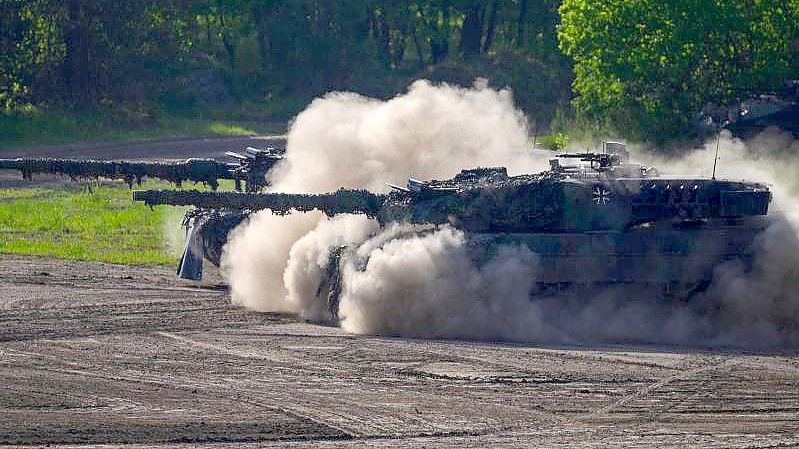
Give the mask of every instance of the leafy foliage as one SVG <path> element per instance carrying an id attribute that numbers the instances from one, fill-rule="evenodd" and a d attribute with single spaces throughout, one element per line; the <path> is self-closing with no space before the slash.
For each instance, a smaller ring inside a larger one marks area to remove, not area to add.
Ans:
<path id="1" fill-rule="evenodd" d="M 785 80 L 799 77 L 799 0 L 495 0 L 156 0 L 123 2 L 112 0 L 0 0 L 0 109 L 18 109 L 23 105 L 80 111 L 113 111 L 133 122 L 154 122 L 159 111 L 194 116 L 216 109 L 230 112 L 225 120 L 288 119 L 314 97 L 331 90 L 353 90 L 372 96 L 389 97 L 405 89 L 411 80 L 421 77 L 469 85 L 479 76 L 495 87 L 512 86 L 518 104 L 543 128 L 563 112 L 573 91 L 579 119 L 614 124 L 625 136 L 661 139 L 682 134 L 702 107 L 729 102 L 780 86 Z"/>
<path id="2" fill-rule="evenodd" d="M 565 0 L 560 8 L 561 22 L 559 32 L 560 48 L 574 60 L 575 79 L 573 87 L 578 96 L 575 101 L 577 108 L 594 117 L 608 118 L 618 127 L 640 137 L 658 139 L 677 135 L 687 128 L 694 114 L 710 103 L 725 103 L 744 98 L 755 92 L 778 88 L 799 72 L 797 45 L 799 34 L 799 0 L 679 0 L 654 2 L 646 0 Z"/>
<path id="3" fill-rule="evenodd" d="M 558 132 L 550 135 L 541 136 L 538 143 L 545 148 L 554 151 L 562 151 L 567 149 L 569 141 L 569 139 L 567 135 L 561 132 Z"/>
<path id="4" fill-rule="evenodd" d="M 569 71 L 566 61 L 555 50 L 556 0 L 396 0 L 158 0 L 121 2 L 113 0 L 0 0 L 0 106 L 7 108 L 25 104 L 78 109 L 108 107 L 125 110 L 131 116 L 149 120 L 155 104 L 190 113 L 224 104 L 251 103 L 263 107 L 255 115 L 291 115 L 315 96 L 333 89 L 352 89 L 369 95 L 390 96 L 405 88 L 412 79 L 436 74 L 439 66 L 460 82 L 472 83 L 476 77 L 497 78 L 498 88 L 510 84 L 522 93 L 529 89 L 524 72 L 555 73 L 532 106 L 552 108 L 568 96 Z M 522 103 L 532 98 L 520 95 Z"/>

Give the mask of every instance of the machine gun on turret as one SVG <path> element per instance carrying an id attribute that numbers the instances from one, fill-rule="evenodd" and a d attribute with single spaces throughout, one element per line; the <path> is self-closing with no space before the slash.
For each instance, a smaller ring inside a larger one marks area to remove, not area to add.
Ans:
<path id="1" fill-rule="evenodd" d="M 228 151 L 226 155 L 234 158 L 235 162 L 221 162 L 211 158 L 193 158 L 180 162 L 126 161 L 112 161 L 42 158 L 30 158 L 0 159 L 0 169 L 19 170 L 25 180 L 31 180 L 34 174 L 44 173 L 65 175 L 74 180 L 81 179 L 123 179 L 131 188 L 134 182 L 140 186 L 145 177 L 165 180 L 180 185 L 184 181 L 199 182 L 209 185 L 213 190 L 217 189 L 220 179 L 234 180 L 237 191 L 258 192 L 267 185 L 266 174 L 283 156 L 282 151 L 271 148 L 264 150 L 247 147 L 243 154 Z"/>
<path id="2" fill-rule="evenodd" d="M 589 162 L 592 169 L 599 171 L 608 170 L 627 163 L 630 157 L 630 153 L 627 149 L 625 144 L 617 142 L 608 141 L 603 143 L 603 151 L 600 153 L 596 152 L 574 153 L 565 153 L 556 155 L 559 158 L 565 158 L 578 159 L 584 162 Z"/>
<path id="3" fill-rule="evenodd" d="M 621 164 L 621 158 L 615 154 L 591 153 L 587 152 L 585 153 L 567 153 L 558 155 L 559 158 L 567 158 L 578 159 L 581 161 L 590 163 L 592 169 L 599 170 L 609 169 L 614 166 Z"/>

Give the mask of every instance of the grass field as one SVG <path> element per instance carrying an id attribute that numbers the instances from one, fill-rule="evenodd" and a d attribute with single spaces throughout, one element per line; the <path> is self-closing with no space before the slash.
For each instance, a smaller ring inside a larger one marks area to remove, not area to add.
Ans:
<path id="1" fill-rule="evenodd" d="M 151 211 L 147 206 L 131 201 L 131 193 L 123 183 L 107 182 L 100 187 L 94 186 L 90 191 L 86 184 L 77 184 L 61 188 L 0 189 L 0 252 L 21 254 L 50 256 L 71 259 L 138 265 L 169 264 L 176 263 L 179 256 L 181 230 L 179 224 L 184 209 L 160 205 Z M 143 188 L 165 188 L 169 184 L 149 182 Z"/>
<path id="2" fill-rule="evenodd" d="M 137 121 L 119 117 L 112 114 L 92 113 L 81 114 L 58 111 L 0 111 L 0 149 L 40 145 L 134 140 L 156 138 L 223 136 L 250 136 L 262 134 L 279 134 L 285 132 L 285 123 L 277 122 L 240 121 L 198 117 L 163 116 L 142 121 Z"/>

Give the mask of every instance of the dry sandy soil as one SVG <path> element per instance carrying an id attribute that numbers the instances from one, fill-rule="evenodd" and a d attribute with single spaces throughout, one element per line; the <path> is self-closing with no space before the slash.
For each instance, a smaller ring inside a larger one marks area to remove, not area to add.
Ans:
<path id="1" fill-rule="evenodd" d="M 137 268 L 4 255 L 0 265 L 0 445 L 130 445 L 146 447 L 202 443 L 226 446 L 236 443 L 288 447 L 448 447 L 613 446 L 780 447 L 799 445 L 799 357 L 792 353 L 765 354 L 656 347 L 557 347 L 452 341 L 431 341 L 348 335 L 338 329 L 300 322 L 288 316 L 250 312 L 233 306 L 215 276 L 199 285 L 174 279 L 171 268 Z"/>
<path id="2" fill-rule="evenodd" d="M 171 267 L 147 268 L 0 255 L 0 445 L 67 446 L 97 445 L 139 447 L 194 446 L 355 447 L 784 447 L 799 446 L 799 355 L 795 353 L 759 353 L 679 347 L 629 346 L 560 347 L 454 341 L 432 341 L 349 335 L 338 329 L 301 322 L 294 317 L 251 312 L 233 306 L 217 274 L 198 284 L 177 280 Z M 157 152 L 150 157 L 171 157 Z"/>

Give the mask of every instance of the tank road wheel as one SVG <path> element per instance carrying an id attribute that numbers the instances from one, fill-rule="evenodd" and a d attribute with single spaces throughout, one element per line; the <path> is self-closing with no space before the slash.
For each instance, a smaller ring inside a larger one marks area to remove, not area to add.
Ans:
<path id="1" fill-rule="evenodd" d="M 216 266 L 220 266 L 221 257 L 223 248 L 227 241 L 229 232 L 247 218 L 248 214 L 241 213 L 227 214 L 214 213 L 208 216 L 200 231 L 200 235 L 204 257 Z"/>

